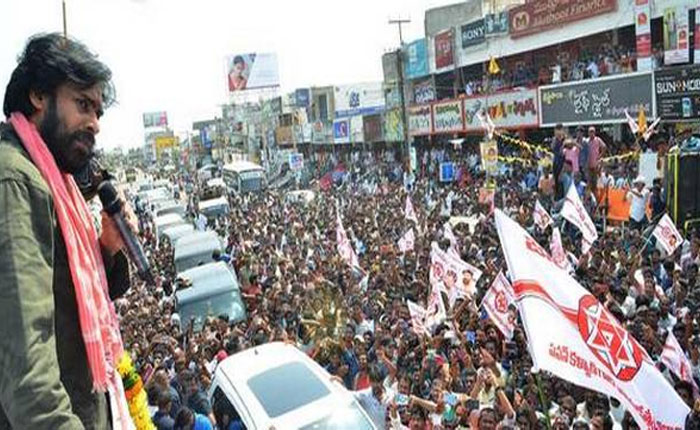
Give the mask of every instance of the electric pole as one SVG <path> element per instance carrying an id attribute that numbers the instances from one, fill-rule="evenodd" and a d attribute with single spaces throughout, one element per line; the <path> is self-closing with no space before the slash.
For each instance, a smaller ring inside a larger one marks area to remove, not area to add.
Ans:
<path id="1" fill-rule="evenodd" d="M 403 127 L 404 149 L 405 154 L 408 160 L 409 169 L 410 171 L 410 150 L 409 135 L 405 97 L 405 86 L 403 68 L 403 43 L 402 26 L 411 22 L 410 19 L 399 19 L 391 19 L 387 22 L 391 25 L 398 25 L 400 43 L 399 47 L 396 51 L 397 64 L 398 82 L 400 101 L 401 115 Z"/>
<path id="2" fill-rule="evenodd" d="M 62 0 L 62 12 L 63 24 L 63 28 L 64 38 L 66 39 L 68 38 L 67 31 L 67 27 L 66 8 L 66 4 L 65 0 Z"/>

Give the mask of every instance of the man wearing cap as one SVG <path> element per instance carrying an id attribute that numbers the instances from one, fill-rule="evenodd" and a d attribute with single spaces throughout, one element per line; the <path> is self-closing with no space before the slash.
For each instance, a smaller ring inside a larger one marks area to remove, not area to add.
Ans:
<path id="1" fill-rule="evenodd" d="M 636 230 L 642 230 L 647 222 L 646 208 L 649 198 L 649 192 L 645 186 L 645 178 L 640 175 L 634 180 L 632 189 L 627 193 L 626 200 L 630 202 L 630 216 L 629 220 L 631 229 Z"/>

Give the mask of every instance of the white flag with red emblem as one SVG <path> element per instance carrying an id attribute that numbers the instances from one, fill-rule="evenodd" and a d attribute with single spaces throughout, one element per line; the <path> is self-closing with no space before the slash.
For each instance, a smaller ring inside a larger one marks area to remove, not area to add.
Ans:
<path id="1" fill-rule="evenodd" d="M 398 240 L 398 245 L 400 252 L 405 253 L 414 249 L 415 239 L 414 233 L 412 227 L 408 232 L 404 234 L 405 235 Z"/>
<path id="2" fill-rule="evenodd" d="M 414 221 L 417 225 L 418 221 L 418 220 L 413 206 L 409 195 L 406 196 L 405 211 L 405 218 Z"/>
<path id="3" fill-rule="evenodd" d="M 543 231 L 550 225 L 553 224 L 553 220 L 551 216 L 541 204 L 539 200 L 536 200 L 533 212 L 533 216 L 535 224 Z"/>
<path id="4" fill-rule="evenodd" d="M 590 246 L 599 237 L 595 226 L 584 206 L 579 196 L 575 186 L 572 184 L 567 192 L 561 212 L 562 216 L 577 227 L 581 232 L 583 236 L 583 240 L 589 245 L 583 245 L 584 254 Z"/>
<path id="5" fill-rule="evenodd" d="M 552 231 L 552 235 L 550 243 L 550 252 L 553 260 L 558 267 L 567 272 L 571 272 L 572 268 L 566 253 L 563 247 L 561 236 L 560 232 L 558 227 L 554 227 Z"/>
<path id="6" fill-rule="evenodd" d="M 426 309 L 412 301 L 408 300 L 407 304 L 414 332 L 420 336 L 428 332 L 425 325 L 426 313 Z"/>
<path id="7" fill-rule="evenodd" d="M 495 215 L 496 226 L 511 278 L 521 317 L 527 334 L 528 344 L 535 370 L 544 370 L 570 382 L 618 399 L 642 429 L 683 429 L 689 409 L 656 367 L 647 353 L 598 300 L 567 273 L 559 269 L 545 250 L 519 225 L 498 210 Z"/>
<path id="8" fill-rule="evenodd" d="M 671 331 L 668 335 L 661 355 L 660 360 L 665 366 L 679 378 L 684 381 L 691 383 L 696 394 L 698 393 L 698 387 L 692 375 L 692 366 L 677 340 Z"/>
<path id="9" fill-rule="evenodd" d="M 671 218 L 666 214 L 664 214 L 657 224 L 652 233 L 659 243 L 670 256 L 684 241 L 683 237 L 677 229 Z"/>
<path id="10" fill-rule="evenodd" d="M 482 306 L 486 311 L 496 326 L 507 339 L 512 339 L 516 320 L 516 305 L 515 296 L 512 287 L 506 278 L 503 272 L 499 272 L 483 299 Z"/>
<path id="11" fill-rule="evenodd" d="M 337 215 L 337 227 L 336 231 L 337 245 L 337 249 L 342 259 L 349 265 L 353 268 L 359 268 L 359 261 L 357 256 L 352 246 L 345 230 L 342 223 L 339 213 Z"/>

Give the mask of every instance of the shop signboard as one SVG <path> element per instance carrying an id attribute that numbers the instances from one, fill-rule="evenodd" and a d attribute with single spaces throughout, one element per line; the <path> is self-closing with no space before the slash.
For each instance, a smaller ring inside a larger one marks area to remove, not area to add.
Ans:
<path id="1" fill-rule="evenodd" d="M 433 86 L 432 82 L 429 78 L 424 81 L 420 82 L 416 82 L 413 89 L 414 93 L 414 100 L 416 104 L 424 104 L 435 100 L 436 96 Z"/>
<path id="2" fill-rule="evenodd" d="M 333 124 L 333 131 L 334 143 L 350 143 L 350 118 L 335 120 Z"/>
<path id="3" fill-rule="evenodd" d="M 454 64 L 454 52 L 453 45 L 454 33 L 453 29 L 450 29 L 437 34 L 434 39 L 435 65 L 436 70 L 451 68 Z"/>
<path id="4" fill-rule="evenodd" d="M 488 112 L 495 126 L 499 128 L 516 128 L 535 127 L 539 125 L 537 94 L 537 89 L 520 90 L 501 92 L 488 95 L 471 97 L 464 100 L 465 110 L 465 123 L 467 132 L 483 129 L 481 122 L 478 118 L 478 114 L 484 111 Z"/>
<path id="5" fill-rule="evenodd" d="M 384 110 L 385 104 L 385 96 L 382 82 L 365 82 L 334 87 L 335 113 L 336 118 L 380 113 Z"/>
<path id="6" fill-rule="evenodd" d="M 452 101 L 432 104 L 433 114 L 434 133 L 447 133 L 464 131 L 463 109 L 462 100 L 458 100 Z"/>
<path id="7" fill-rule="evenodd" d="M 539 109 L 541 117 L 541 125 L 547 127 L 561 123 L 566 126 L 612 123 L 626 123 L 625 110 L 635 118 L 641 107 L 645 110 L 648 118 L 654 117 L 652 90 L 652 74 L 648 72 L 641 72 L 631 74 L 539 87 Z"/>
<path id="8" fill-rule="evenodd" d="M 485 41 L 485 21 L 483 18 L 478 20 L 461 26 L 461 45 L 462 49 L 468 48 L 468 47 L 480 44 Z"/>
<path id="9" fill-rule="evenodd" d="M 430 134 L 432 132 L 431 111 L 431 105 L 424 105 L 422 106 L 416 106 L 409 108 L 408 119 L 409 131 L 411 136 Z"/>
<path id="10" fill-rule="evenodd" d="M 663 120 L 684 120 L 700 118 L 700 65 L 692 65 L 683 67 L 674 67 L 657 70 L 654 74 L 656 103 L 657 113 Z"/>
<path id="11" fill-rule="evenodd" d="M 486 37 L 503 35 L 508 33 L 509 28 L 508 15 L 508 11 L 504 10 L 497 14 L 487 14 L 484 19 Z"/>
<path id="12" fill-rule="evenodd" d="M 533 0 L 509 10 L 509 32 L 512 38 L 516 38 L 541 32 L 557 26 L 617 10 L 617 0 L 561 0 L 557 1 L 547 0 Z"/>

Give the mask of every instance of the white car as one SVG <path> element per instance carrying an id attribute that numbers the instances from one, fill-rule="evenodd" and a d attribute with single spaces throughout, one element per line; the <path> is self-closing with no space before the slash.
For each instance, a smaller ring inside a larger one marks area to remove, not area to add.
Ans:
<path id="1" fill-rule="evenodd" d="M 208 395 L 218 422 L 225 428 L 230 420 L 241 420 L 246 430 L 268 430 L 272 429 L 299 430 L 377 430 L 363 409 L 348 390 L 338 382 L 332 380 L 331 375 L 309 357 L 292 345 L 276 342 L 266 344 L 240 352 L 222 361 L 216 369 Z"/>

